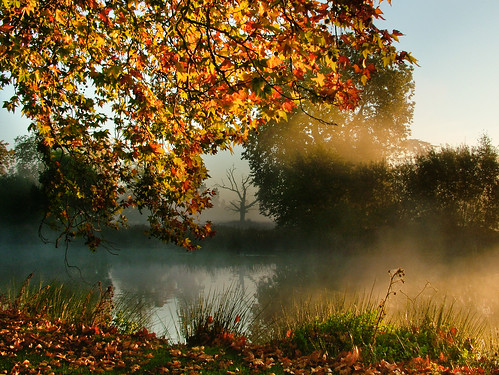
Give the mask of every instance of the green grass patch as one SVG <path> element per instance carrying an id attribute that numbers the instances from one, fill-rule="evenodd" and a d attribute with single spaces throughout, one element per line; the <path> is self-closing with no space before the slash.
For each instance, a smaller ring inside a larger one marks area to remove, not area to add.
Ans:
<path id="1" fill-rule="evenodd" d="M 280 319 L 274 319 L 267 332 L 272 332 L 271 342 L 284 347 L 289 351 L 298 350 L 305 354 L 320 351 L 334 357 L 347 353 L 359 352 L 361 360 L 366 363 L 376 363 L 383 360 L 397 363 L 410 361 L 415 358 L 423 358 L 447 366 L 461 366 L 481 363 L 488 357 L 493 366 L 496 360 L 497 343 L 490 334 L 486 321 L 468 310 L 457 309 L 453 303 L 449 303 L 444 299 L 439 301 L 434 298 L 409 300 L 404 310 L 396 312 L 388 311 L 387 302 L 391 296 L 394 283 L 399 282 L 392 276 L 387 292 L 381 303 L 375 304 L 370 296 L 349 298 L 345 295 L 327 295 L 317 296 L 314 300 L 294 302 L 294 308 L 284 310 Z"/>

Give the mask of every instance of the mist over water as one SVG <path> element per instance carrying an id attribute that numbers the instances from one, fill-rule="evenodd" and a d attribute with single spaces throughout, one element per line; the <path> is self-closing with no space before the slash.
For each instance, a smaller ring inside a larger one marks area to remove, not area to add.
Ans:
<path id="1" fill-rule="evenodd" d="M 214 249 L 210 246 L 192 254 L 170 246 L 161 246 L 153 242 L 122 248 L 115 255 L 103 249 L 91 254 L 86 248 L 70 247 L 67 260 L 74 268 L 65 266 L 64 249 L 55 249 L 52 245 L 2 243 L 1 285 L 5 286 L 13 282 L 20 286 L 28 274 L 34 272 L 37 279 L 48 282 L 55 280 L 82 286 L 94 285 L 100 280 L 104 285 L 113 284 L 117 298 L 121 295 L 132 296 L 154 311 L 151 323 L 154 330 L 162 334 L 167 329 L 172 335 L 175 331 L 176 310 L 180 302 L 194 303 L 197 297 L 236 286 L 242 288 L 245 293 L 254 297 L 254 302 L 276 313 L 293 305 L 294 300 L 320 299 L 330 293 L 370 296 L 375 303 L 383 297 L 389 282 L 389 271 L 400 267 L 405 270 L 404 283 L 397 283 L 394 288 L 397 294 L 389 298 L 388 313 L 394 313 L 400 309 L 405 309 L 416 301 L 446 301 L 458 311 L 469 311 L 485 319 L 493 327 L 499 327 L 499 246 L 487 245 L 462 250 L 467 245 L 442 243 L 433 233 L 419 233 L 417 239 L 410 233 L 392 231 L 381 234 L 370 243 L 346 245 L 342 248 L 314 248 L 305 244 L 292 248 L 274 248 Z"/>

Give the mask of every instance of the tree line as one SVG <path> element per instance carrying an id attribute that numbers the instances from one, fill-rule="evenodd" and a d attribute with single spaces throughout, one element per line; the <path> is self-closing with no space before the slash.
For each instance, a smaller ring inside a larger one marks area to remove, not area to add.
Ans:
<path id="1" fill-rule="evenodd" d="M 499 151 L 487 136 L 482 136 L 477 146 L 444 147 L 409 157 L 402 161 L 390 161 L 385 160 L 368 162 L 350 161 L 333 150 L 320 145 L 312 145 L 283 159 L 267 160 L 266 168 L 258 168 L 253 164 L 253 177 L 258 190 L 258 195 L 261 212 L 274 220 L 278 226 L 297 229 L 305 232 L 334 231 L 353 234 L 403 222 L 428 222 L 437 223 L 445 228 L 462 228 L 492 230 L 499 230 Z"/>
<path id="2" fill-rule="evenodd" d="M 321 144 L 310 145 L 283 158 L 270 159 L 270 153 L 260 152 L 258 156 L 267 155 L 268 159 L 257 168 L 252 163 L 252 179 L 257 188 L 257 197 L 261 213 L 275 221 L 278 227 L 289 228 L 307 233 L 330 232 L 352 235 L 402 223 L 435 223 L 450 230 L 457 228 L 492 231 L 499 231 L 499 150 L 487 136 L 482 136 L 477 145 L 437 148 L 400 160 L 352 161 Z M 30 135 L 16 138 L 15 148 L 8 150 L 5 143 L 0 144 L 1 163 L 0 188 L 0 221 L 11 224 L 39 223 L 43 217 L 46 203 L 46 194 L 39 180 L 45 176 L 36 148 L 36 144 Z M 273 145 L 274 156 L 283 152 L 277 152 L 278 147 Z M 251 160 L 251 156 L 247 150 L 246 157 Z"/>

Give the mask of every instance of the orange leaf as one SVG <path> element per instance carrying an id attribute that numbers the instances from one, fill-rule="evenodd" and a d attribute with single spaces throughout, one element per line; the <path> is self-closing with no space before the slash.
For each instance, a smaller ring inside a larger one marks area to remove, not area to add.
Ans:
<path id="1" fill-rule="evenodd" d="M 280 58 L 274 55 L 267 60 L 267 66 L 272 69 L 282 64 L 283 62 Z"/>
<path id="2" fill-rule="evenodd" d="M 305 79 L 304 78 L 304 74 L 303 70 L 299 68 L 295 68 L 294 70 L 293 68 L 293 73 L 295 76 L 297 78 L 301 80 Z"/>

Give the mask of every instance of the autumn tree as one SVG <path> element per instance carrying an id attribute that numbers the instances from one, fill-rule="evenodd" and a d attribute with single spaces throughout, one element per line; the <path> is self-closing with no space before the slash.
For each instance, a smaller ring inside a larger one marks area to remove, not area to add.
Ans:
<path id="1" fill-rule="evenodd" d="M 249 194 L 249 190 L 252 185 L 251 176 L 247 175 L 247 176 L 242 175 L 240 181 L 238 182 L 235 175 L 235 166 L 226 171 L 227 184 L 222 180 L 222 184 L 216 185 L 220 188 L 234 193 L 237 195 L 237 199 L 229 202 L 229 208 L 230 210 L 239 214 L 239 218 L 240 224 L 244 224 L 246 220 L 246 215 L 250 209 L 254 207 L 258 203 L 258 199 L 256 199 Z"/>
<path id="2" fill-rule="evenodd" d="M 5 0 L 0 5 L 0 87 L 13 86 L 14 96 L 3 105 L 12 112 L 18 107 L 29 120 L 50 179 L 44 179 L 51 194 L 47 218 L 60 225 L 62 238 L 85 237 L 94 245 L 100 229 L 105 226 L 120 227 L 124 221 L 120 214 L 130 206 L 149 211 L 150 233 L 158 238 L 171 241 L 190 249 L 196 247 L 190 240 L 210 235 L 210 225 L 199 225 L 196 219 L 200 211 L 210 206 L 210 192 L 197 189 L 208 175 L 201 155 L 227 149 L 245 141 L 250 132 L 269 121 L 283 118 L 295 108 L 301 108 L 305 100 L 342 109 L 354 109 L 359 103 L 359 89 L 351 80 L 352 76 L 369 78 L 373 73 L 366 62 L 372 55 L 387 65 L 413 60 L 409 53 L 396 51 L 392 44 L 401 33 L 379 29 L 375 22 L 383 17 L 377 0 L 320 1 L 316 0 L 195 0 L 76 0 Z M 346 45 L 359 52 L 354 62 L 343 52 Z M 92 179 L 74 179 L 81 167 Z M 70 193 L 73 199 L 59 199 Z"/>

